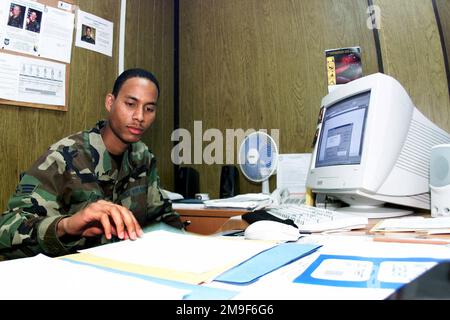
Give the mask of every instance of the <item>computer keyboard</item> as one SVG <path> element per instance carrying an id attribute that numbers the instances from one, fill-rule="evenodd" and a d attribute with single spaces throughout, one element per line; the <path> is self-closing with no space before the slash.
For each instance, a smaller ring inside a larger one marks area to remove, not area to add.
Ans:
<path id="1" fill-rule="evenodd" d="M 310 206 L 302 204 L 281 204 L 280 206 L 265 208 L 268 213 L 281 219 L 291 219 L 297 226 L 300 232 L 319 232 L 338 229 L 355 229 L 367 227 L 368 221 L 367 217 L 362 217 L 350 214 L 317 207 Z"/>

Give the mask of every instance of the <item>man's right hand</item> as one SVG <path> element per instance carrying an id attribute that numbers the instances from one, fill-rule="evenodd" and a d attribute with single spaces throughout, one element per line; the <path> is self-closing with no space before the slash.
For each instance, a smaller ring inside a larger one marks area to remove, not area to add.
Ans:
<path id="1" fill-rule="evenodd" d="M 89 204 L 87 207 L 73 215 L 60 220 L 57 226 L 57 236 L 60 237 L 67 235 L 86 237 L 92 237 L 104 234 L 108 240 L 114 235 L 121 239 L 130 239 L 135 240 L 144 234 L 138 222 L 130 210 L 122 206 L 102 200 L 93 203 Z"/>

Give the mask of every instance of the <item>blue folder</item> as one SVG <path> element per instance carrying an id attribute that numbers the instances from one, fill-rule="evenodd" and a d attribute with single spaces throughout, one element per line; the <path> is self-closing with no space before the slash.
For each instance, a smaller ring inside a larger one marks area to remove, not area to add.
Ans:
<path id="1" fill-rule="evenodd" d="M 281 267 L 312 253 L 322 246 L 320 245 L 289 243 L 283 243 L 264 251 L 233 268 L 223 273 L 216 278 L 215 281 L 225 282 L 235 284 L 248 284 L 269 273 Z"/>

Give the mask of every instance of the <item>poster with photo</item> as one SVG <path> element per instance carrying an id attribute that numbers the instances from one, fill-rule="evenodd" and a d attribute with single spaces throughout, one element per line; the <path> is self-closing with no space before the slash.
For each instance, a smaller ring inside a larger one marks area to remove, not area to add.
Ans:
<path id="1" fill-rule="evenodd" d="M 109 21 L 78 9 L 76 40 L 75 45 L 90 50 L 95 51 L 108 56 L 112 56 L 113 42 L 113 23 Z"/>
<path id="2" fill-rule="evenodd" d="M 0 23 L 2 27 L 0 31 L 1 35 L 1 48 L 5 49 L 29 54 L 38 56 L 39 54 L 40 27 L 42 22 L 43 17 L 44 5 L 34 2 L 18 0 L 3 2 L 0 14 Z"/>
<path id="3" fill-rule="evenodd" d="M 327 72 L 327 76 L 329 91 L 336 86 L 341 85 L 362 77 L 363 75 L 361 57 L 361 51 L 360 47 L 349 47 L 347 48 L 342 48 L 325 50 Z"/>

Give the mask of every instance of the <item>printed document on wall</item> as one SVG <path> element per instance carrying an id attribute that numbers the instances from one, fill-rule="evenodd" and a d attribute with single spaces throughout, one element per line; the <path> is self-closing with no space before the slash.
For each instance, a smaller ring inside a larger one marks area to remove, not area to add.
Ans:
<path id="1" fill-rule="evenodd" d="M 66 63 L 70 63 L 73 37 L 74 19 L 74 14 L 69 12 L 50 7 L 46 7 L 46 18 L 43 22 L 40 43 L 40 51 L 42 57 L 47 57 L 51 59 L 61 61 Z"/>
<path id="2" fill-rule="evenodd" d="M 4 49 L 59 61 L 70 63 L 73 36 L 74 14 L 38 3 L 34 1 L 15 0 L 13 1 L 2 1 L 0 4 L 0 47 Z"/>
<path id="3" fill-rule="evenodd" d="M 1 43 L 2 50 L 3 49 L 11 50 L 38 56 L 39 54 L 40 25 L 45 17 L 43 14 L 45 6 L 35 2 L 19 0 L 17 1 L 1 1 L 0 17 Z"/>
<path id="4" fill-rule="evenodd" d="M 300 154 L 280 154 L 278 159 L 277 178 L 277 189 L 288 188 L 290 193 L 306 193 L 306 180 L 308 172 L 311 159 L 311 153 L 304 153 Z"/>
<path id="5" fill-rule="evenodd" d="M 113 39 L 113 23 L 94 15 L 85 12 L 81 10 L 78 10 L 76 40 L 75 45 L 83 48 L 101 53 L 112 57 Z"/>
<path id="6" fill-rule="evenodd" d="M 0 79 L 2 79 L 0 86 L 0 98 L 9 100 L 51 105 L 56 105 L 65 106 L 65 93 L 66 81 L 65 64 L 46 61 L 39 59 L 0 53 Z"/>

